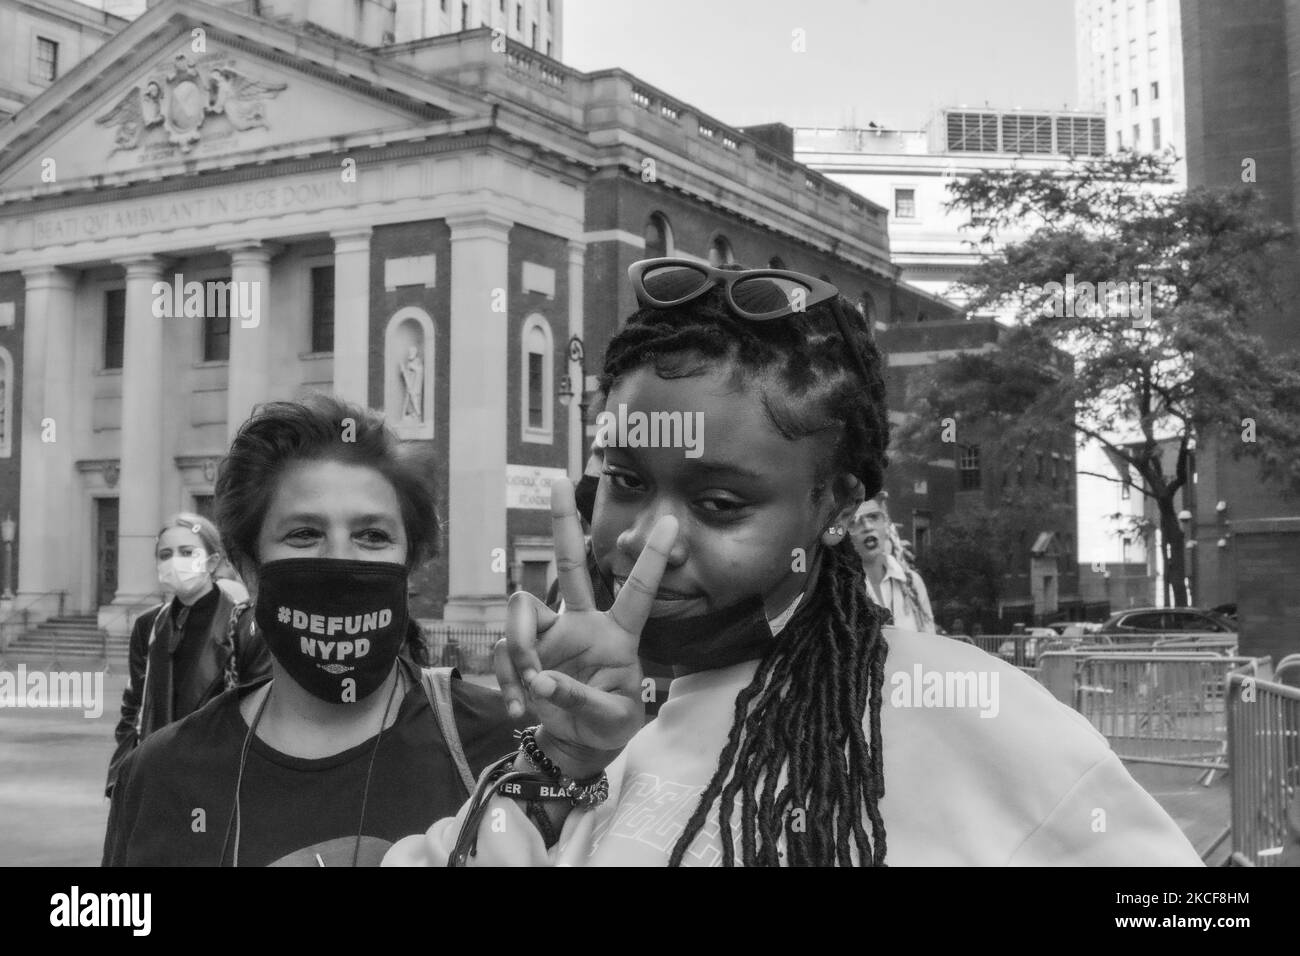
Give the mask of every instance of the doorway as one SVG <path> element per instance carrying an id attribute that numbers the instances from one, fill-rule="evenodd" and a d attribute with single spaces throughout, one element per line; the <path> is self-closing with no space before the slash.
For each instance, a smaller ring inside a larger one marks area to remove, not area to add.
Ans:
<path id="1" fill-rule="evenodd" d="M 103 606 L 113 603 L 118 587 L 118 554 L 119 500 L 115 498 L 95 498 L 96 570 L 98 605 Z"/>

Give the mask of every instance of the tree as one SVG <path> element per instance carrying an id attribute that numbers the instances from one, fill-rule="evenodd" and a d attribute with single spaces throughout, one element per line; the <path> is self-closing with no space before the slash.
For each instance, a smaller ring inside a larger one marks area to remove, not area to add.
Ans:
<path id="1" fill-rule="evenodd" d="M 1254 441 L 1232 442 L 1233 456 L 1253 455 L 1265 480 L 1277 480 L 1287 494 L 1300 493 L 1300 361 L 1294 353 L 1277 354 L 1249 328 L 1252 317 L 1282 306 L 1281 255 L 1292 248 L 1288 227 L 1266 220 L 1261 197 L 1251 188 L 1181 192 L 1167 188 L 1169 160 L 1126 152 L 1118 156 L 1076 161 L 1065 171 L 990 170 L 950 184 L 950 209 L 980 210 L 985 249 L 999 231 L 1013 224 L 1033 230 L 1026 239 L 985 255 L 963 279 L 972 310 L 1014 311 L 1018 322 L 1002 334 L 997 350 L 963 354 L 935 365 L 930 381 L 899 436 L 904 453 L 925 454 L 946 415 L 993 426 L 1001 452 L 1058 441 L 1061 421 L 1071 422 L 1078 438 L 1097 442 L 1142 479 L 1136 486 L 1155 503 L 1165 547 L 1164 568 L 1177 605 L 1185 605 L 1184 536 L 1175 508 L 1178 492 L 1190 482 L 1189 455 L 1195 436 L 1250 428 Z M 1172 473 L 1165 472 L 1160 445 L 1165 440 L 1178 445 Z"/>

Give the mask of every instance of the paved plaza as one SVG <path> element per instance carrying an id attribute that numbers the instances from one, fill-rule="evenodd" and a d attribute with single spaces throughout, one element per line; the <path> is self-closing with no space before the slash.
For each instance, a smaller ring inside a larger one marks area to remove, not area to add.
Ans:
<path id="1" fill-rule="evenodd" d="M 45 865 L 98 866 L 109 805 L 102 788 L 125 677 L 120 665 L 104 677 L 104 713 L 93 720 L 74 710 L 0 710 L 0 799 L 0 865 Z M 1208 788 L 1198 782 L 1201 772 L 1193 769 L 1135 764 L 1129 768 L 1137 780 L 1156 798 L 1182 828 L 1198 851 L 1204 853 L 1230 823 L 1228 776 L 1219 773 Z M 1208 861 L 1217 864 L 1228 854 L 1226 840 Z M 80 664 L 64 661 L 62 669 L 88 669 L 98 663 Z M 28 669 L 49 668 L 50 661 L 27 661 Z M 476 676 L 469 679 L 494 686 L 493 678 Z M 5 661 L 2 667 L 15 668 L 17 662 Z"/>

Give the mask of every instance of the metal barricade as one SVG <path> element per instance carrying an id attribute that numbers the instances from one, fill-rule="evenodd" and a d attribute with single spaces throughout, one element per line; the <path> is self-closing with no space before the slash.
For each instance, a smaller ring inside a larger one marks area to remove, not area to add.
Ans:
<path id="1" fill-rule="evenodd" d="M 1222 656 L 1211 652 L 1178 654 L 1161 652 L 1144 653 L 1124 652 L 1101 654 L 1077 654 L 1074 677 L 1074 706 L 1107 738 L 1116 754 L 1126 761 L 1201 768 L 1210 771 L 1228 769 L 1225 687 L 1229 671 L 1254 659 Z"/>
<path id="2" fill-rule="evenodd" d="M 504 636 L 503 627 L 439 621 L 421 621 L 420 625 L 432 664 L 456 667 L 466 674 L 488 674 L 493 672 L 492 652 L 496 642 Z"/>
<path id="3" fill-rule="evenodd" d="M 1254 668 L 1243 668 L 1229 673 L 1227 717 L 1228 760 L 1231 765 L 1232 864 L 1248 866 L 1275 866 L 1285 845 L 1293 839 L 1286 820 L 1287 809 L 1300 784 L 1300 689 L 1268 679 Z"/>
<path id="4" fill-rule="evenodd" d="M 1003 634 L 999 635 L 982 635 L 966 638 L 966 640 L 988 653 L 1023 669 L 1031 668 L 1035 665 L 1037 656 L 1050 645 L 1054 645 L 1059 639 L 1054 637 L 1020 634 Z"/>

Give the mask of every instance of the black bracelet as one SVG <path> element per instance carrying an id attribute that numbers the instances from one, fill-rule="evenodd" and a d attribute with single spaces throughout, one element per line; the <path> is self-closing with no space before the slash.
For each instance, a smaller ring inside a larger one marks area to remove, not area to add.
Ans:
<path id="1" fill-rule="evenodd" d="M 536 741 L 536 732 L 541 728 L 537 725 L 514 733 L 520 741 L 520 751 L 530 763 L 540 771 L 554 778 L 565 796 L 575 808 L 587 809 L 601 804 L 608 798 L 609 790 L 608 777 L 604 771 L 584 780 L 578 780 L 567 775 L 541 750 Z"/>
<path id="2" fill-rule="evenodd" d="M 523 729 L 514 731 L 515 736 L 520 742 L 520 750 L 532 765 L 540 771 L 558 779 L 564 776 L 561 770 L 540 748 L 536 741 L 536 733 L 540 728 L 540 724 Z"/>

